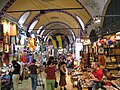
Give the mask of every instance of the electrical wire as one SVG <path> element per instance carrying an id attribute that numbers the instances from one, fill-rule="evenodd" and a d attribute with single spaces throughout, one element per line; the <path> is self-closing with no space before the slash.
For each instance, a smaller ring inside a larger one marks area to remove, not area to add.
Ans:
<path id="1" fill-rule="evenodd" d="M 55 28 L 53 29 L 44 29 L 47 30 L 64 30 L 69 29 L 67 30 L 72 29 L 82 29 L 80 28 Z M 40 29 L 31 29 L 34 30 L 42 30 Z"/>

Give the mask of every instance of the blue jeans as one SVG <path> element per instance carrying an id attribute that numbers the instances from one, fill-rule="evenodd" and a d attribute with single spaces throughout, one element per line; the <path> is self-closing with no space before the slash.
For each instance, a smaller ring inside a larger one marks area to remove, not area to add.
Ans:
<path id="1" fill-rule="evenodd" d="M 7 90 L 10 90 L 10 77 L 11 76 L 7 75 L 2 78 L 7 79 L 8 79 L 8 86 Z"/>
<path id="2" fill-rule="evenodd" d="M 99 82 L 95 83 L 97 82 L 92 81 L 92 90 L 99 90 L 97 89 L 101 88 L 101 83 Z"/>
<path id="3" fill-rule="evenodd" d="M 36 90 L 37 84 L 37 75 L 33 74 L 30 75 L 32 84 L 32 90 Z"/>

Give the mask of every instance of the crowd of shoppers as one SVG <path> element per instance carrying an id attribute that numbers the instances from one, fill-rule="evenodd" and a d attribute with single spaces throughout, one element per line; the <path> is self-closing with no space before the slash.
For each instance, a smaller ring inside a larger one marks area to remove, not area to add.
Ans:
<path id="1" fill-rule="evenodd" d="M 61 56 L 62 57 L 58 58 L 60 60 L 56 60 L 58 59 L 52 56 L 51 56 L 45 60 L 46 63 L 42 62 L 37 62 L 41 60 L 38 60 L 34 59 L 33 55 L 28 55 L 25 51 L 22 56 L 16 55 L 11 62 L 11 69 L 8 75 L 9 77 L 9 79 L 8 90 L 10 90 L 11 86 L 10 84 L 12 84 L 14 90 L 18 90 L 18 85 L 21 84 L 23 79 L 25 79 L 24 76 L 24 71 L 26 68 L 29 73 L 30 71 L 30 75 L 28 75 L 28 79 L 29 77 L 31 78 L 32 90 L 36 90 L 37 85 L 38 81 L 38 77 L 36 76 L 38 76 L 41 65 L 42 64 L 46 74 L 46 90 L 54 90 L 55 88 L 55 82 L 57 77 L 56 76 L 56 71 L 60 70 L 60 78 L 59 85 L 61 89 L 62 90 L 63 87 L 64 89 L 65 90 L 66 90 L 66 87 L 65 87 L 67 83 L 66 82 L 66 68 L 65 57 Z M 59 69 L 58 67 L 59 65 Z"/>
<path id="2" fill-rule="evenodd" d="M 42 72 L 43 71 L 45 71 L 46 75 L 46 90 L 55 90 L 55 81 L 58 81 L 55 79 L 59 77 L 57 76 L 56 75 L 57 70 L 60 74 L 60 78 L 59 76 L 60 80 L 57 82 L 60 84 L 58 84 L 60 88 L 60 90 L 67 90 L 66 85 L 67 85 L 66 78 L 66 72 L 68 67 L 67 67 L 68 65 L 66 64 L 69 64 L 67 60 L 66 61 L 66 56 L 62 55 L 61 55 L 58 57 L 57 58 L 53 56 L 51 56 L 47 58 L 44 57 L 44 59 L 47 59 L 42 61 L 44 62 L 39 62 L 39 60 L 36 60 L 31 54 L 26 57 L 25 55 L 28 55 L 24 53 L 24 54 L 22 57 L 18 57 L 16 60 L 12 60 L 12 66 L 11 70 L 12 76 L 13 88 L 14 90 L 18 90 L 18 84 L 21 83 L 24 78 L 23 76 L 24 72 L 24 68 L 27 68 L 29 72 L 30 70 L 30 75 L 27 76 L 31 78 L 32 90 L 36 90 L 38 82 L 37 80 L 38 78 L 39 70 L 41 70 L 41 63 L 43 68 Z M 92 90 L 96 90 L 100 87 L 103 76 L 103 73 L 98 62 L 95 62 L 92 67 L 91 66 L 92 71 L 91 73 L 93 78 L 89 79 L 92 81 Z M 9 81 L 8 87 L 9 85 L 8 90 L 10 90 L 10 83 Z M 83 65 L 82 60 L 80 65 L 80 67 L 82 63 Z M 81 69 L 82 70 L 84 66 L 82 66 Z M 73 67 L 72 63 L 71 66 Z M 8 78 L 10 79 L 10 77 Z M 8 80 L 10 81 L 12 80 Z"/>
<path id="3" fill-rule="evenodd" d="M 30 73 L 30 75 L 27 75 L 31 77 L 32 90 L 36 90 L 38 82 L 38 77 L 37 77 L 40 72 L 38 71 L 41 70 L 41 65 L 42 63 L 44 70 L 42 71 L 45 71 L 46 75 L 46 90 L 55 90 L 55 81 L 58 81 L 55 79 L 59 77 L 57 75 L 56 77 L 56 72 L 59 72 L 60 74 L 60 80 L 58 82 L 59 84 L 58 85 L 60 86 L 60 90 L 67 90 L 66 85 L 67 85 L 66 78 L 66 74 L 67 62 L 66 57 L 62 55 L 63 56 L 58 57 L 58 59 L 52 56 L 51 56 L 45 60 L 45 64 L 44 61 L 39 63 L 38 61 L 40 61 L 35 59 L 34 59 L 33 55 L 30 55 L 30 58 L 27 58 L 27 60 L 25 60 L 24 61 L 26 53 L 25 55 L 22 56 L 24 57 L 19 57 L 15 60 L 12 60 L 12 66 L 11 70 L 12 76 L 13 88 L 14 90 L 18 90 L 18 84 L 21 83 L 24 78 L 23 77 L 23 72 L 25 71 L 22 69 L 26 67 Z M 100 82 L 102 81 L 103 75 L 102 69 L 100 67 L 99 63 L 95 62 L 92 67 L 91 67 L 93 71 L 92 72 L 93 78 L 90 80 L 93 82 L 92 85 L 92 90 L 94 90 L 98 89 L 101 83 Z M 8 89 L 9 90 L 10 90 L 10 85 L 9 85 Z M 9 81 L 11 81 L 10 79 Z M 10 84 L 10 82 L 8 83 Z M 82 71 L 82 68 L 81 69 Z"/>

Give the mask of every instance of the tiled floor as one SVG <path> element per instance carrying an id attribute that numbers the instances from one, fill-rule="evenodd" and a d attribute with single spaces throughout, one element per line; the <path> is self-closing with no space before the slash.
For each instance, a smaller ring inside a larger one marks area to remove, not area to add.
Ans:
<path id="1" fill-rule="evenodd" d="M 19 90 L 31 90 L 31 82 L 30 78 L 28 80 L 24 80 L 21 85 L 20 83 L 19 85 Z M 75 88 L 73 88 L 73 84 L 71 83 L 70 76 L 68 74 L 66 80 L 67 81 L 67 85 L 66 86 L 67 90 L 78 90 Z M 44 71 L 42 74 L 44 84 L 45 83 L 46 83 L 45 75 Z M 42 86 L 37 86 L 37 90 L 43 90 Z M 57 81 L 59 81 L 59 72 L 57 72 Z M 60 87 L 59 87 L 54 90 L 60 90 Z M 45 88 L 44 90 L 46 90 Z"/>

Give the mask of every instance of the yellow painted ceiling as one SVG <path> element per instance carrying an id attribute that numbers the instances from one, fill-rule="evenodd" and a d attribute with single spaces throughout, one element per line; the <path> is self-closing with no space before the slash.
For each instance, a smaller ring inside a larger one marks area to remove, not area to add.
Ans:
<path id="1" fill-rule="evenodd" d="M 62 10 L 67 12 L 69 13 L 75 17 L 77 14 L 83 21 L 85 25 L 88 21 L 89 21 L 91 17 L 87 11 L 86 11 L 84 7 L 77 2 L 77 0 L 16 0 L 9 8 L 6 13 L 8 15 L 11 16 L 16 19 L 19 20 L 20 16 L 21 16 L 26 12 L 17 12 L 7 13 L 9 11 L 20 11 L 35 10 L 39 10 L 56 9 L 63 9 L 67 8 L 70 10 Z M 65 13 L 59 12 L 48 12 L 50 13 L 46 13 L 37 18 L 39 21 L 35 27 L 35 31 L 36 30 L 42 25 L 45 25 L 51 23 L 49 22 L 53 22 L 57 21 L 66 23 L 66 24 L 72 28 L 80 28 L 79 24 L 78 23 L 74 18 L 69 15 Z M 35 16 L 36 15 L 40 13 L 41 12 L 37 11 L 35 12 L 31 12 L 30 15 L 26 21 L 24 25 L 28 25 Z M 77 37 L 78 35 L 78 30 L 74 29 L 73 29 L 76 35 Z M 68 8 L 84 8 L 82 9 L 77 9 L 71 10 Z"/>

